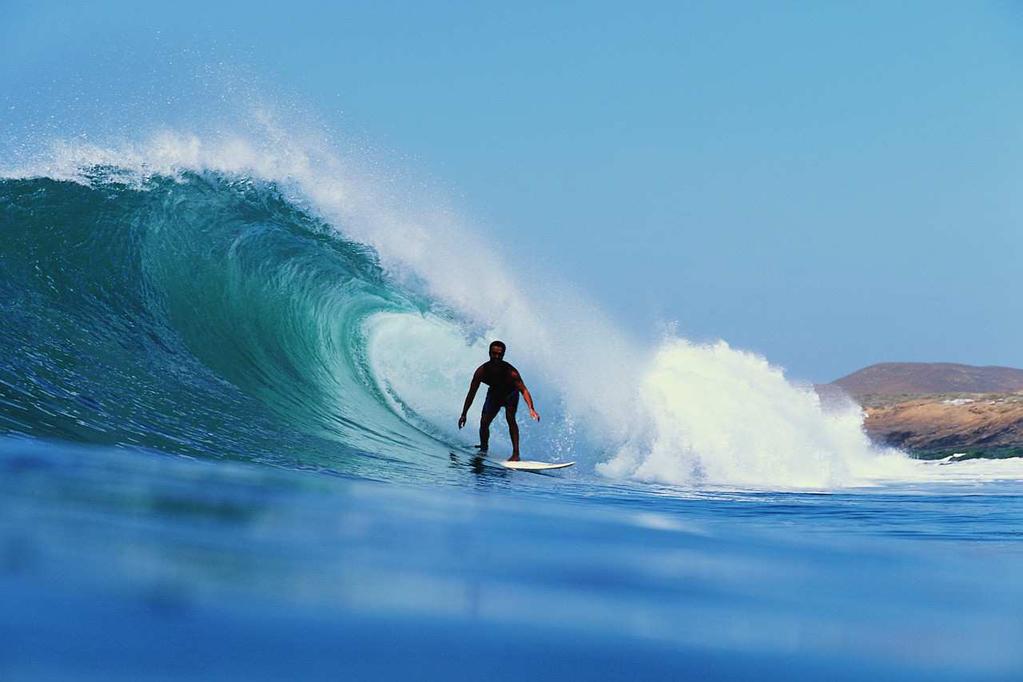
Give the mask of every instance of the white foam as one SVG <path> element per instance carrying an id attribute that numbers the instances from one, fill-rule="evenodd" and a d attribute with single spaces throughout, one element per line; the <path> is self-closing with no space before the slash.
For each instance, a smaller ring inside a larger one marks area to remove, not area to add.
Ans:
<path id="1" fill-rule="evenodd" d="M 610 461 L 598 467 L 605 475 L 685 485 L 704 483 L 755 487 L 828 488 L 845 485 L 860 485 L 880 477 L 912 475 L 912 466 L 899 451 L 875 449 L 862 430 L 862 415 L 855 405 L 827 411 L 811 387 L 798 387 L 787 381 L 782 371 L 755 354 L 732 349 L 725 341 L 703 345 L 676 338 L 665 339 L 643 376 L 639 407 L 644 428 L 614 453 Z"/>

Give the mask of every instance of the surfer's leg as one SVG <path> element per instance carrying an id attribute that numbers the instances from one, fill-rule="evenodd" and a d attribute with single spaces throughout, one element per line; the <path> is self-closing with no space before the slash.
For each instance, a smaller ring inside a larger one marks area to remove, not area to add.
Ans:
<path id="1" fill-rule="evenodd" d="M 512 442 L 513 450 L 512 456 L 510 458 L 511 461 L 518 461 L 520 457 L 519 454 L 519 430 L 514 415 L 510 413 L 506 413 L 506 414 L 510 437 Z"/>
<path id="2" fill-rule="evenodd" d="M 483 454 L 487 453 L 489 442 L 489 432 L 490 424 L 497 415 L 501 407 L 500 403 L 492 387 L 488 389 L 481 414 L 479 451 Z"/>
<path id="3" fill-rule="evenodd" d="M 516 415 L 518 402 L 518 394 L 514 393 L 514 399 L 509 399 L 505 406 L 505 413 L 513 448 L 513 452 L 510 461 L 517 461 L 520 459 L 519 450 L 519 432 L 516 419 Z"/>
<path id="4" fill-rule="evenodd" d="M 479 435 L 480 439 L 480 443 L 479 448 L 481 453 L 485 453 L 488 451 L 489 439 L 489 432 L 490 424 L 496 416 L 497 412 L 489 412 L 484 411 L 481 416 Z"/>

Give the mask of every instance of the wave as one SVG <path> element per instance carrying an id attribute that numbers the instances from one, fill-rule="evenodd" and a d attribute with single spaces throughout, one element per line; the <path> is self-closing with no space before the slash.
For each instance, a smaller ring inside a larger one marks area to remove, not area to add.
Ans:
<path id="1" fill-rule="evenodd" d="M 379 314 L 428 320 L 431 314 L 416 297 L 386 279 L 375 255 L 365 246 L 340 238 L 334 230 L 284 197 L 275 185 L 208 172 L 126 179 L 120 168 L 87 168 L 87 183 L 37 178 L 0 180 L 3 247 L 0 263 L 0 316 L 6 329 L 0 340 L 1 429 L 37 437 L 140 446 L 202 457 L 228 457 L 289 465 L 329 467 L 366 474 L 372 468 L 350 453 L 375 454 L 406 460 L 436 453 L 448 444 L 383 403 L 388 383 L 371 368 L 366 320 Z"/>
<path id="2" fill-rule="evenodd" d="M 0 183 L 0 318 L 6 330 L 0 343 L 0 430 L 40 437 L 147 447 L 194 456 L 235 458 L 289 466 L 326 468 L 371 477 L 407 474 L 413 464 L 441 471 L 450 451 L 468 443 L 453 427 L 467 380 L 493 334 L 509 340 L 509 358 L 538 380 L 544 424 L 524 431 L 524 448 L 544 458 L 570 457 L 596 467 L 602 475 L 685 485 L 826 488 L 917 476 L 915 464 L 897 451 L 874 448 L 864 434 L 858 407 L 825 410 L 811 388 L 793 385 L 763 358 L 719 344 L 694 344 L 671 333 L 651 350 L 634 341 L 568 287 L 548 286 L 540 298 L 522 289 L 494 248 L 445 212 L 395 207 L 328 155 L 283 145 L 276 135 L 272 151 L 234 137 L 207 143 L 193 136 L 163 134 L 140 149 L 60 145 L 43 166 L 9 173 Z"/>

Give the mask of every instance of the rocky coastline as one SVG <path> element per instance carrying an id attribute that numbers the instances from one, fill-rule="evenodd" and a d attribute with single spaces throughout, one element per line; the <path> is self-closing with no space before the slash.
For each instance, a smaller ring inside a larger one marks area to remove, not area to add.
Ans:
<path id="1" fill-rule="evenodd" d="M 861 405 L 865 413 L 864 429 L 876 443 L 902 448 L 919 458 L 936 459 L 950 457 L 961 459 L 977 457 L 994 458 L 1023 456 L 1023 370 L 999 367 L 977 367 L 944 363 L 886 363 L 869 367 L 818 388 L 820 394 L 833 399 L 837 393 L 847 395 Z"/>

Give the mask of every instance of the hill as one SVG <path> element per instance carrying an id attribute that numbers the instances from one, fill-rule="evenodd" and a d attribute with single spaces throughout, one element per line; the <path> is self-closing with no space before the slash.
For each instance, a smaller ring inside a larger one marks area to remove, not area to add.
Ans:
<path id="1" fill-rule="evenodd" d="M 861 369 L 833 382 L 852 396 L 961 393 L 1012 393 L 1023 391 L 1023 369 L 992 366 L 982 367 L 949 363 L 880 363 Z"/>

